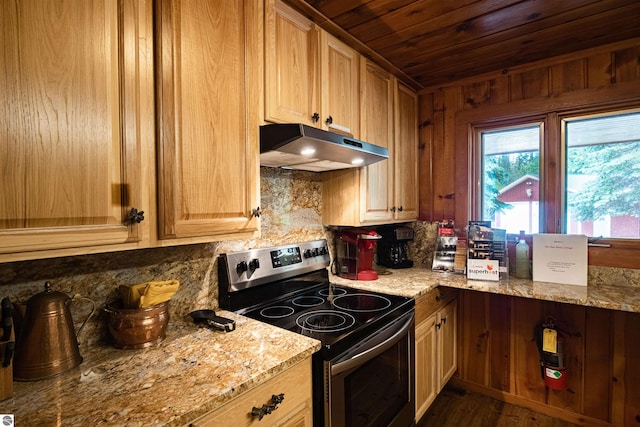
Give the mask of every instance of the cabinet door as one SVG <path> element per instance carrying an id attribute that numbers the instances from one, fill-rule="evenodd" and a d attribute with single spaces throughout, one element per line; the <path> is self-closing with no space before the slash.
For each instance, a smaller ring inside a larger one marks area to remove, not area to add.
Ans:
<path id="1" fill-rule="evenodd" d="M 3 182 L 0 203 L 0 260 L 13 260 L 56 255 L 54 250 L 91 247 L 80 252 L 101 250 L 94 248 L 142 241 L 146 223 L 128 222 L 127 215 L 131 208 L 148 210 L 143 201 L 141 156 L 145 129 L 152 117 L 152 98 L 143 85 L 151 85 L 151 3 L 107 0 L 21 1 L 0 1 L 0 60 L 3 70 L 0 77 L 0 91 L 4 100 L 0 105 L 0 166 Z M 153 141 L 153 131 L 146 134 L 146 143 Z"/>
<path id="2" fill-rule="evenodd" d="M 436 345 L 436 314 L 434 314 L 416 326 L 415 339 L 415 381 L 416 391 L 415 395 L 416 407 L 416 413 L 415 417 L 416 421 L 420 420 L 431 404 L 435 399 L 438 393 Z"/>
<path id="3" fill-rule="evenodd" d="M 453 300 L 437 313 L 437 324 L 439 324 L 439 340 L 438 344 L 439 348 L 438 375 L 438 393 L 453 375 L 457 368 L 457 301 Z"/>
<path id="4" fill-rule="evenodd" d="M 394 219 L 407 221 L 418 219 L 418 140 L 417 109 L 417 96 L 415 92 L 403 85 L 398 83 L 395 93 L 395 147 L 393 160 L 395 173 L 394 198 L 393 207 L 395 208 Z"/>
<path id="5" fill-rule="evenodd" d="M 265 12 L 265 120 L 278 123 L 300 123 L 317 126 L 320 120 L 319 101 L 320 82 L 319 75 L 319 33 L 317 27 L 310 21 L 279 0 L 266 0 Z"/>
<path id="6" fill-rule="evenodd" d="M 370 143 L 384 147 L 389 150 L 389 159 L 378 162 L 363 168 L 362 172 L 360 208 L 360 219 L 361 223 L 374 222 L 388 222 L 394 218 L 391 210 L 393 199 L 393 186 L 394 178 L 393 161 L 395 154 L 393 144 L 393 89 L 395 79 L 388 73 L 370 62 L 363 59 L 361 69 L 362 88 L 361 95 L 361 139 Z M 411 162 L 417 162 L 415 157 Z"/>
<path id="7" fill-rule="evenodd" d="M 251 213 L 258 205 L 259 166 L 258 162 L 259 94 L 251 85 L 259 84 L 259 77 L 252 73 L 260 69 L 261 46 L 259 34 L 261 9 L 258 2 L 230 0 L 162 0 L 157 3 L 156 41 L 157 45 L 157 117 L 159 141 L 158 178 L 160 237 L 165 239 L 201 236 L 249 236 L 258 230 L 259 222 Z"/>
<path id="8" fill-rule="evenodd" d="M 359 63 L 360 57 L 358 53 L 328 33 L 321 31 L 322 45 L 321 65 L 322 87 L 322 103 L 321 114 L 322 126 L 327 130 L 349 135 L 359 139 L 359 71 Z"/>

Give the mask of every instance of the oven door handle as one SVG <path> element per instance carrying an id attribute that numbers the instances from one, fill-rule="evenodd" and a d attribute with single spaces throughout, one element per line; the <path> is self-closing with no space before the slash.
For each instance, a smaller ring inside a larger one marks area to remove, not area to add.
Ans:
<path id="1" fill-rule="evenodd" d="M 334 376 L 361 365 L 383 353 L 398 343 L 405 334 L 413 327 L 414 317 L 413 311 L 409 318 L 393 335 L 366 351 L 358 354 L 344 361 L 331 365 L 331 375 Z"/>

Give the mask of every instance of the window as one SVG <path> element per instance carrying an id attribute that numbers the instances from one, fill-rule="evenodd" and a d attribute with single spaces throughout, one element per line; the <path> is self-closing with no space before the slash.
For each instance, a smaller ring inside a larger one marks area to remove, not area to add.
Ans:
<path id="1" fill-rule="evenodd" d="M 539 233 L 540 146 L 542 131 L 542 123 L 512 128 L 503 128 L 481 132 L 482 172 L 482 209 L 482 220 L 490 220 L 495 228 L 506 229 L 508 234 L 517 234 L 522 230 L 528 234 Z"/>
<path id="2" fill-rule="evenodd" d="M 563 120 L 564 140 L 566 151 L 565 176 L 565 229 L 567 233 L 619 238 L 640 238 L 640 112 L 574 119 Z"/>
<path id="3" fill-rule="evenodd" d="M 518 234 L 522 229 L 527 234 L 543 232 L 562 232 L 600 238 L 640 239 L 640 111 L 626 111 L 585 115 L 548 113 L 539 122 L 523 119 L 519 122 L 512 120 L 503 125 L 476 126 L 474 134 L 477 192 L 474 211 L 484 220 L 491 220 L 494 227 L 506 229 L 508 234 Z"/>

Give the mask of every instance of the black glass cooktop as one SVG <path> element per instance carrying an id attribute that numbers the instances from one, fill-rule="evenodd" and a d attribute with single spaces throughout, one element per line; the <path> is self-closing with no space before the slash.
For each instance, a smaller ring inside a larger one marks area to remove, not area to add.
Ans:
<path id="1" fill-rule="evenodd" d="M 221 254 L 218 263 L 218 297 L 219 307 L 282 328 L 317 339 L 322 342 L 322 350 L 316 354 L 328 360 L 355 346 L 412 310 L 414 305 L 413 298 L 378 293 L 330 284 L 328 269 L 330 262 L 329 249 L 325 239 L 267 248 L 261 248 Z"/>
<path id="2" fill-rule="evenodd" d="M 334 285 L 319 285 L 283 299 L 244 311 L 239 311 L 245 316 L 320 340 L 323 345 L 323 351 L 326 357 L 336 356 L 356 342 L 405 313 L 415 304 L 412 298 L 383 294 Z"/>

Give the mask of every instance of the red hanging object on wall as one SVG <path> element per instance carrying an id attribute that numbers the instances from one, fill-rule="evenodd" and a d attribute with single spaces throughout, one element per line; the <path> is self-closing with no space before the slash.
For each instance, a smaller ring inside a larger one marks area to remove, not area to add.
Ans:
<path id="1" fill-rule="evenodd" d="M 565 347 L 566 335 L 556 327 L 555 322 L 552 318 L 547 318 L 545 322 L 536 327 L 536 342 L 540 356 L 541 374 L 545 384 L 550 389 L 562 391 L 567 389 L 568 385 L 568 370 L 566 364 Z"/>

